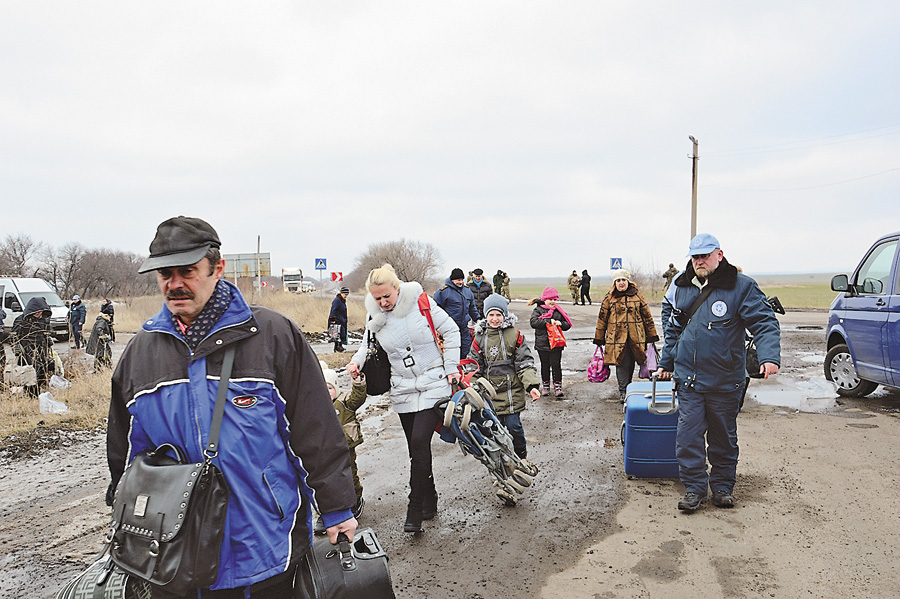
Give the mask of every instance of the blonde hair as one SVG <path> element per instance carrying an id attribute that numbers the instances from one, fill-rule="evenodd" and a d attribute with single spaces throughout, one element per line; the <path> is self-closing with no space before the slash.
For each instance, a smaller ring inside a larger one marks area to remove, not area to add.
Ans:
<path id="1" fill-rule="evenodd" d="M 379 268 L 372 269 L 369 274 L 366 281 L 366 289 L 369 290 L 373 286 L 388 284 L 399 291 L 400 281 L 394 269 L 391 265 L 386 263 Z"/>

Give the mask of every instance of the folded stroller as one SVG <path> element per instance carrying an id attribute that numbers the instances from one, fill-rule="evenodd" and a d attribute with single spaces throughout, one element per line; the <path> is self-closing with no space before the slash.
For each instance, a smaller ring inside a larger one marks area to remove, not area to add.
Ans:
<path id="1" fill-rule="evenodd" d="M 441 438 L 449 443 L 458 440 L 463 454 L 471 455 L 484 464 L 494 477 L 494 484 L 497 488 L 496 494 L 507 506 L 515 506 L 517 502 L 516 494 L 522 494 L 532 483 L 532 477 L 538 474 L 538 468 L 533 463 L 517 456 L 514 450 L 512 437 L 497 415 L 492 402 L 496 391 L 486 379 L 479 377 L 470 382 L 475 372 L 470 372 L 463 377 L 460 389 L 450 398 L 440 402 L 434 407 L 442 416 Z"/>

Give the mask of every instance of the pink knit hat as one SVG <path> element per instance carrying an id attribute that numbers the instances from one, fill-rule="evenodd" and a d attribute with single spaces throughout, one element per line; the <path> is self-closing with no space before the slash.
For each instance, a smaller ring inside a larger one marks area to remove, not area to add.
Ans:
<path id="1" fill-rule="evenodd" d="M 547 286 L 543 291 L 541 295 L 541 301 L 554 300 L 558 300 L 560 296 L 558 290 L 551 286 Z"/>

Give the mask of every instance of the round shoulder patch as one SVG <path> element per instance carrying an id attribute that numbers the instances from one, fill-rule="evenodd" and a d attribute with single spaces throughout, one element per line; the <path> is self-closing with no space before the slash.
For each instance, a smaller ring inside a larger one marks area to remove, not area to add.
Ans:
<path id="1" fill-rule="evenodd" d="M 712 313 L 716 316 L 721 317 L 727 313 L 728 309 L 726 303 L 720 300 L 714 303 L 711 308 Z"/>

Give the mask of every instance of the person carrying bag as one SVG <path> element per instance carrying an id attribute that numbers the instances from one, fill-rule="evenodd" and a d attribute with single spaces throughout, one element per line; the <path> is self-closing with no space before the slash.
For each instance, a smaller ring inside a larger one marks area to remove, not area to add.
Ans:
<path id="1" fill-rule="evenodd" d="M 213 461 L 219 454 L 218 440 L 223 418 L 228 384 L 236 350 L 233 345 L 226 349 L 209 436 L 202 463 L 188 463 L 181 448 L 169 443 L 162 444 L 154 450 L 141 452 L 131 462 L 119 482 L 113 502 L 113 518 L 110 531 L 110 562 L 122 570 L 176 594 L 182 594 L 192 589 L 209 587 L 217 580 L 219 565 L 219 550 L 223 540 L 229 493 L 225 477 Z"/>

